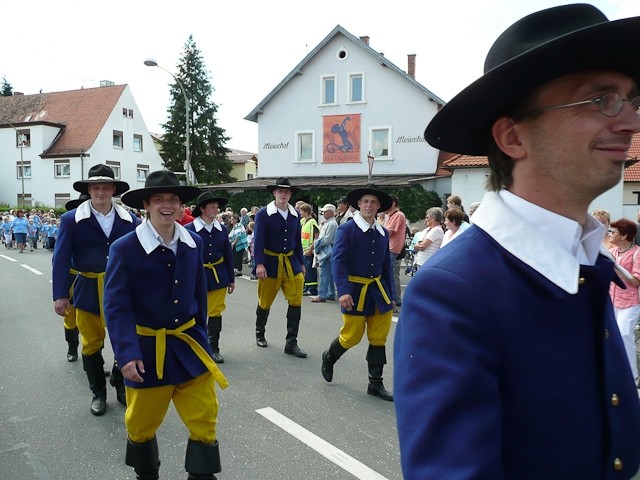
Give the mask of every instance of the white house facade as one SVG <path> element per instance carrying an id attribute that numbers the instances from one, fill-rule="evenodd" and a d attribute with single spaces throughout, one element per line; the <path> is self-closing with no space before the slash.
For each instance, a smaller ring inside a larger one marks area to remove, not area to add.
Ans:
<path id="1" fill-rule="evenodd" d="M 106 86 L 90 89 L 31 95 L 16 95 L 9 97 L 0 97 L 0 163 L 2 169 L 0 177 L 0 202 L 11 205 L 63 207 L 65 203 L 79 195 L 73 188 L 73 182 L 86 178 L 90 168 L 99 163 L 109 165 L 119 179 L 127 182 L 132 189 L 143 187 L 148 172 L 163 168 L 163 163 L 127 84 L 115 86 L 108 82 Z"/>
<path id="2" fill-rule="evenodd" d="M 259 158 L 260 162 L 259 177 L 328 177 L 359 176 L 366 178 L 369 172 L 369 156 L 373 156 L 373 175 L 412 175 L 417 177 L 433 175 L 437 168 L 438 151 L 427 144 L 423 137 L 424 128 L 444 102 L 415 80 L 415 55 L 409 55 L 407 72 L 401 70 L 368 45 L 368 37 L 355 37 L 338 25 L 246 118 L 258 122 Z"/>

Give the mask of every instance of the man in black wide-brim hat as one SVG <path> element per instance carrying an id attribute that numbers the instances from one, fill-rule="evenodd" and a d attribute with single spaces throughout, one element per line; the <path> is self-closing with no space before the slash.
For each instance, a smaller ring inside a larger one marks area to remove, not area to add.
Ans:
<path id="1" fill-rule="evenodd" d="M 106 165 L 98 164 L 89 169 L 88 178 L 74 183 L 73 189 L 91 198 L 61 216 L 59 232 L 54 251 L 52 276 L 54 308 L 56 313 L 61 316 L 71 315 L 70 291 L 73 284 L 73 305 L 76 310 L 77 329 L 65 329 L 65 337 L 70 347 L 78 342 L 78 330 L 82 338 L 82 361 L 92 393 L 90 410 L 93 415 L 100 416 L 106 412 L 107 406 L 106 380 L 103 369 L 104 361 L 102 354 L 105 338 L 104 318 L 102 302 L 104 274 L 110 245 L 117 239 L 134 230 L 139 221 L 135 216 L 116 203 L 112 198 L 128 191 L 128 183 L 115 179 L 114 171 Z M 115 389 L 118 402 L 126 404 L 124 383 L 118 365 L 114 363 L 110 380 Z M 67 359 L 73 359 L 74 348 L 70 348 Z M 70 275 L 71 270 L 77 274 Z"/>
<path id="2" fill-rule="evenodd" d="M 473 217 L 474 225 L 431 257 L 409 283 L 395 337 L 395 402 L 404 478 L 509 479 L 630 479 L 640 466 L 640 402 L 609 296 L 610 281 L 634 288 L 640 281 L 618 267 L 607 250 L 599 251 L 605 228 L 587 213 L 592 200 L 620 182 L 632 136 L 640 131 L 639 60 L 640 17 L 610 21 L 593 5 L 572 4 L 535 12 L 512 25 L 497 39 L 486 58 L 484 75 L 456 96 L 435 115 L 425 132 L 425 139 L 436 148 L 461 154 L 489 156 L 489 189 Z"/>
<path id="3" fill-rule="evenodd" d="M 277 179 L 273 185 L 269 185 L 265 188 L 274 196 L 274 200 L 256 213 L 254 236 L 254 253 L 255 261 L 254 274 L 258 280 L 258 305 L 256 311 L 256 346 L 266 348 L 268 344 L 264 335 L 271 305 L 281 289 L 288 303 L 286 343 L 284 349 L 284 353 L 300 358 L 306 358 L 308 354 L 299 348 L 297 341 L 301 316 L 301 307 L 305 270 L 301 241 L 301 225 L 298 212 L 289 203 L 292 195 L 301 189 L 292 185 L 287 177 L 282 177 Z"/>
<path id="4" fill-rule="evenodd" d="M 122 202 L 133 208 L 147 210 L 147 219 L 134 231 L 115 242 L 111 248 L 105 279 L 105 316 L 115 355 L 124 376 L 127 390 L 127 409 L 124 420 L 128 435 L 125 462 L 134 468 L 138 478 L 158 479 L 160 462 L 156 434 L 172 401 L 189 432 L 185 464 L 190 479 L 212 480 L 221 469 L 216 431 L 218 407 L 215 382 L 225 389 L 227 381 L 213 360 L 207 338 L 207 289 L 202 257 L 202 241 L 199 235 L 184 228 L 176 222 L 181 206 L 198 195 L 201 191 L 197 187 L 180 185 L 176 175 L 166 170 L 149 173 L 143 189 L 130 191 L 122 197 Z"/>

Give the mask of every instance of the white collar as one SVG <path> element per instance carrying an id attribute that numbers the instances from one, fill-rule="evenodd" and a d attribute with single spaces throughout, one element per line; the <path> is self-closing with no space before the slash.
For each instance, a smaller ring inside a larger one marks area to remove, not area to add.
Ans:
<path id="1" fill-rule="evenodd" d="M 273 215 L 274 214 L 279 211 L 278 207 L 276 205 L 274 200 L 269 203 L 266 207 L 266 211 L 269 216 Z M 292 205 L 288 204 L 287 205 L 289 213 L 295 216 L 296 217 L 298 217 L 298 213 Z"/>
<path id="2" fill-rule="evenodd" d="M 562 289 L 571 294 L 578 293 L 580 263 L 567 247 L 564 236 L 552 236 L 540 226 L 546 222 L 539 220 L 557 221 L 557 215 L 518 198 L 518 205 L 527 205 L 527 212 L 536 212 L 537 220 L 535 226 L 521 216 L 522 212 L 519 208 L 518 214 L 506 203 L 504 198 L 514 194 L 502 192 L 487 192 L 484 196 L 481 204 L 473 215 L 473 223 L 498 242 L 503 248 Z M 590 221 L 596 220 L 589 216 L 586 223 L 589 237 L 599 232 L 598 243 L 594 248 L 587 243 L 587 255 L 595 264 L 604 232 Z"/>
<path id="3" fill-rule="evenodd" d="M 204 228 L 208 225 L 203 221 L 201 216 L 199 216 L 195 218 L 193 222 L 196 232 L 198 232 L 203 228 Z M 222 227 L 219 221 L 215 218 L 214 218 L 213 222 L 209 225 L 211 225 L 216 229 L 219 231 L 222 231 Z"/>
<path id="4" fill-rule="evenodd" d="M 147 219 L 146 218 L 141 224 L 136 227 L 135 231 L 138 239 L 141 245 L 147 254 L 149 254 L 162 244 L 158 238 L 160 236 Z M 196 248 L 195 242 L 187 230 L 175 221 L 175 228 L 173 240 L 180 240 L 188 246 L 192 248 Z"/>
<path id="5" fill-rule="evenodd" d="M 91 217 L 92 209 L 91 204 L 91 200 L 86 200 L 77 207 L 75 214 L 75 219 L 76 223 Z M 129 222 L 133 222 L 131 215 L 123 208 L 116 203 L 112 201 L 112 206 L 115 211 L 121 219 Z"/>
<path id="6" fill-rule="evenodd" d="M 353 220 L 360 229 L 364 232 L 366 232 L 373 227 L 383 236 L 386 236 L 383 228 L 375 219 L 373 225 L 368 223 L 362 216 L 360 212 L 356 211 L 353 215 Z"/>

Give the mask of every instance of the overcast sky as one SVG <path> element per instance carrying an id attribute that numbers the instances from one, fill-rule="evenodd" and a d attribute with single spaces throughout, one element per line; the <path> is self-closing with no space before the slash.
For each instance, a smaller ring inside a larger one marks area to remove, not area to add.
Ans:
<path id="1" fill-rule="evenodd" d="M 28 94 L 96 87 L 102 79 L 129 85 L 149 131 L 160 133 L 170 99 L 168 84 L 174 80 L 161 69 L 143 66 L 145 58 L 154 58 L 166 69 L 173 72 L 190 33 L 201 53 L 215 90 L 212 99 L 219 106 L 218 123 L 231 138 L 228 147 L 258 153 L 257 124 L 243 119 L 299 62 L 339 24 L 356 37 L 370 36 L 370 46 L 406 71 L 407 54 L 416 54 L 416 80 L 445 101 L 481 75 L 485 55 L 496 37 L 512 23 L 528 13 L 569 2 L 553 0 L 394 0 L 390 1 L 350 0 L 339 2 L 304 0 L 208 0 L 112 0 L 108 2 L 65 0 L 26 0 L 17 7 L 3 8 L 0 56 L 0 78 L 4 76 L 16 91 Z M 640 0 L 593 0 L 611 20 L 640 15 Z"/>

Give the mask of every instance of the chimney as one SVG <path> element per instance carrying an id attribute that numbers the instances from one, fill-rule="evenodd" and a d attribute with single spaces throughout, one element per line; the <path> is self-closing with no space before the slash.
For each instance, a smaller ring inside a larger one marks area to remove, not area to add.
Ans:
<path id="1" fill-rule="evenodd" d="M 368 46 L 369 46 L 369 42 L 370 38 L 369 36 L 363 36 L 359 37 L 362 42 Z"/>
<path id="2" fill-rule="evenodd" d="M 415 70 L 416 54 L 408 54 L 408 75 L 413 78 L 415 79 Z"/>

